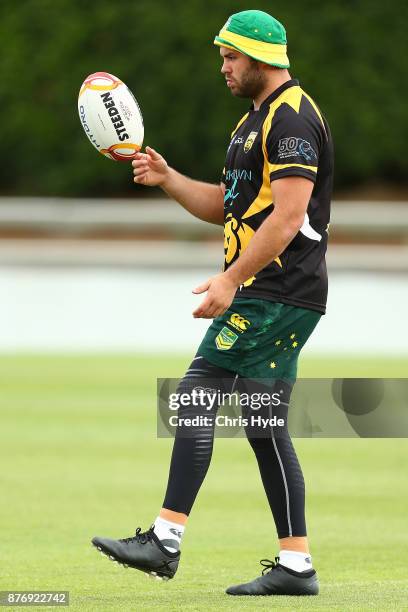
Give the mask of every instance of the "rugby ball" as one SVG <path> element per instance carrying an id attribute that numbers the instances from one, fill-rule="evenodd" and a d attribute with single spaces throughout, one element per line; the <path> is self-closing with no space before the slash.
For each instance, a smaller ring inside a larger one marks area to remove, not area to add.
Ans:
<path id="1" fill-rule="evenodd" d="M 106 72 L 96 72 L 85 79 L 80 89 L 78 100 L 78 110 L 81 123 L 86 135 L 94 147 L 102 154 L 110 159 L 117 161 L 131 161 L 142 146 L 144 135 L 144 128 L 142 115 L 138 104 L 133 94 L 121 80 L 113 75 Z"/>

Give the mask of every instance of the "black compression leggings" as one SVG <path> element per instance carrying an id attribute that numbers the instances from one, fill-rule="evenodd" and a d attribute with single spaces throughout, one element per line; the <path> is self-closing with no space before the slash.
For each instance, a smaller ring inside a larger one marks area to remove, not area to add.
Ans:
<path id="1" fill-rule="evenodd" d="M 273 391 L 269 386 L 267 390 L 270 396 L 275 390 L 280 392 L 281 401 L 279 406 L 268 405 L 259 409 L 256 414 L 263 418 L 284 418 L 285 427 L 276 427 L 270 426 L 261 430 L 257 427 L 246 426 L 246 434 L 257 460 L 263 484 L 274 519 L 279 539 L 290 536 L 306 536 L 306 529 L 304 512 L 305 500 L 305 492 L 303 475 L 287 429 L 287 415 L 291 386 L 277 379 Z M 206 414 L 209 418 L 206 424 L 195 428 L 179 425 L 176 432 L 171 461 L 167 490 L 163 504 L 164 508 L 189 515 L 210 463 L 213 449 L 215 419 L 218 406 Z M 230 371 L 211 364 L 202 357 L 197 355 L 179 386 L 178 393 L 191 393 L 192 389 L 205 388 L 222 393 L 231 393 L 237 390 L 250 393 L 267 391 L 257 381 L 245 381 Z M 178 417 L 188 418 L 203 414 L 203 408 L 191 404 L 178 409 Z M 243 408 L 243 417 L 249 416 L 248 409 Z"/>

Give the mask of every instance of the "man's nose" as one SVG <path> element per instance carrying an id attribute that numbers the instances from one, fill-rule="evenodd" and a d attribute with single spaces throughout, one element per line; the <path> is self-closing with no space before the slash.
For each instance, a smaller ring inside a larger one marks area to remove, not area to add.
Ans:
<path id="1" fill-rule="evenodd" d="M 225 61 L 224 61 L 221 68 L 221 72 L 222 74 L 226 74 L 229 71 Z"/>

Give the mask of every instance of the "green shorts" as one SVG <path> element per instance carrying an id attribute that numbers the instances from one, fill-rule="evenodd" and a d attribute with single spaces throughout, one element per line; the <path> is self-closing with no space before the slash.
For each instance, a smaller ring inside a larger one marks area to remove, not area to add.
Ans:
<path id="1" fill-rule="evenodd" d="M 315 311 L 260 299 L 235 298 L 227 312 L 213 320 L 197 352 L 210 362 L 247 378 L 282 378 L 296 380 L 298 355 L 320 319 L 321 314 Z"/>

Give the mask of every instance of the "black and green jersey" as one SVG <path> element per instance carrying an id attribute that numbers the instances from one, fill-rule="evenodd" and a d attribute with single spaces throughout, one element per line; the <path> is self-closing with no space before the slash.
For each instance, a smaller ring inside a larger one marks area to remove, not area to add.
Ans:
<path id="1" fill-rule="evenodd" d="M 253 277 L 247 280 L 238 291 L 236 297 L 260 298 L 310 309 L 324 313 L 327 299 L 327 276 L 325 258 L 330 211 L 333 169 L 333 147 L 328 125 L 315 103 L 301 88 L 297 80 L 292 79 L 278 88 L 263 102 L 258 111 L 251 109 L 240 121 L 232 134 L 222 178 L 225 187 L 224 210 L 224 228 L 225 270 L 229 267 L 245 249 L 257 229 L 274 208 L 271 181 L 288 176 L 304 176 L 315 183 L 303 225 L 296 236 L 281 255 Z"/>

